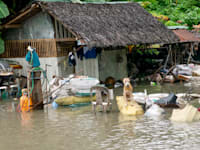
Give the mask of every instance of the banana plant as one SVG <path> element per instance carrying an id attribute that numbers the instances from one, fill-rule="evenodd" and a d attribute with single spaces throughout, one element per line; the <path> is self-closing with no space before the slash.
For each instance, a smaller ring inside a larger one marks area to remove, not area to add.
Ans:
<path id="1" fill-rule="evenodd" d="M 9 15 L 9 11 L 7 7 L 3 1 L 1 0 L 0 1 L 0 19 L 7 17 Z M 4 51 L 4 42 L 2 38 L 2 37 L 0 32 L 0 53 L 1 55 Z"/>
<path id="2" fill-rule="evenodd" d="M 0 1 L 0 19 L 7 17 L 9 15 L 9 11 L 5 3 L 1 0 Z"/>

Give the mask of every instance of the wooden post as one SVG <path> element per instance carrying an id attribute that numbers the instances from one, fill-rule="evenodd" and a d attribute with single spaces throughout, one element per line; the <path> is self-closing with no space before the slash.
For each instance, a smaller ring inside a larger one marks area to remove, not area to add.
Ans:
<path id="1" fill-rule="evenodd" d="M 33 73 L 34 79 L 33 78 L 34 83 L 34 87 L 32 93 L 32 97 L 33 105 L 37 104 L 38 102 L 42 102 L 35 108 L 38 109 L 43 109 L 43 97 L 42 90 L 41 79 L 40 75 L 41 77 L 41 71 L 37 71 Z"/>
<path id="2" fill-rule="evenodd" d="M 164 69 L 166 69 L 168 61 L 170 56 L 171 50 L 171 45 L 169 45 L 168 54 L 164 64 Z"/>
<path id="3" fill-rule="evenodd" d="M 30 96 L 31 98 L 30 94 L 31 90 L 30 92 L 31 87 L 30 89 L 31 74 L 30 70 L 28 70 L 27 81 L 28 95 L 28 105 L 30 109 Z"/>
<path id="4" fill-rule="evenodd" d="M 29 105 L 30 103 L 30 97 L 32 98 L 32 102 L 34 110 L 35 109 L 43 109 L 43 96 L 42 92 L 41 79 L 41 70 L 34 71 L 30 70 L 28 71 L 27 84 L 28 91 Z M 36 107 L 34 106 L 37 105 Z M 32 90 L 32 94 L 31 92 Z"/>
<path id="5" fill-rule="evenodd" d="M 190 46 L 190 51 L 189 56 L 187 62 L 187 64 L 189 64 L 192 56 L 193 50 L 193 43 L 191 43 Z"/>
<path id="6" fill-rule="evenodd" d="M 45 86 L 46 90 L 46 95 L 47 99 L 46 97 L 46 103 L 48 103 L 48 93 L 47 89 L 48 85 L 47 79 L 44 79 L 46 83 L 46 88 Z M 45 65 L 45 74 L 47 77 L 47 66 L 51 66 L 46 64 Z"/>
<path id="7" fill-rule="evenodd" d="M 174 65 L 176 65 L 177 61 L 177 49 L 174 48 Z"/>
<path id="8" fill-rule="evenodd" d="M 59 38 L 58 31 L 58 25 L 56 19 L 55 21 L 55 28 L 56 34 L 56 38 Z"/>

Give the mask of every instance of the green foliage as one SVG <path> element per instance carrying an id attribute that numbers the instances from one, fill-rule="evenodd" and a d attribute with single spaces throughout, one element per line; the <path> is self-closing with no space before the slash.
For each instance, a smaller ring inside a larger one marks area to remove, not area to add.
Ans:
<path id="1" fill-rule="evenodd" d="M 139 49 L 138 49 L 135 51 L 141 55 L 143 55 L 143 52 Z"/>
<path id="2" fill-rule="evenodd" d="M 153 55 L 158 55 L 159 53 L 160 52 L 156 49 L 137 49 L 136 52 L 137 53 L 141 55 L 147 54 L 148 56 L 148 54 Z M 142 48 L 142 46 L 138 46 L 141 48 Z"/>
<path id="3" fill-rule="evenodd" d="M 0 0 L 0 19 L 7 17 L 9 14 L 8 8 L 7 7 L 4 2 Z M 1 32 L 0 34 L 0 53 L 1 55 L 4 51 L 4 42 L 2 38 L 1 37 Z"/>
<path id="4" fill-rule="evenodd" d="M 2 38 L 0 38 L 0 53 L 1 55 L 4 51 L 4 42 Z"/>
<path id="5" fill-rule="evenodd" d="M 82 1 L 78 0 L 39 0 L 41 1 L 54 2 L 58 2 L 56 1 L 63 2 L 79 2 L 80 3 Z"/>
<path id="6" fill-rule="evenodd" d="M 158 55 L 159 53 L 160 52 L 156 49 L 147 49 L 146 48 L 145 53 L 152 55 L 155 55 L 153 54 Z"/>
<path id="7" fill-rule="evenodd" d="M 191 29 L 193 25 L 196 25 L 200 23 L 200 0 L 177 0 L 178 3 L 176 3 L 176 0 L 135 0 L 135 1 L 140 3 L 142 7 L 143 7 L 153 15 L 158 18 L 158 20 L 168 26 L 177 25 L 182 25 L 187 24 Z M 161 15 L 170 17 L 169 18 L 169 20 L 163 19 L 159 19 L 158 15 L 159 16 L 161 16 Z"/>
<path id="8" fill-rule="evenodd" d="M 60 1 L 61 2 L 70 2 L 70 0 L 39 0 L 41 1 L 54 2 Z"/>
<path id="9" fill-rule="evenodd" d="M 3 18 L 7 17 L 9 14 L 8 8 L 7 7 L 4 2 L 0 0 L 0 19 Z"/>
<path id="10" fill-rule="evenodd" d="M 84 2 L 105 2 L 107 0 L 97 0 L 99 1 L 95 0 L 84 0 Z"/>
<path id="11" fill-rule="evenodd" d="M 196 7 L 193 7 L 192 10 L 194 11 L 187 11 L 187 12 L 184 18 L 185 23 L 188 24 L 189 27 L 192 28 L 192 25 L 196 25 L 199 24 L 200 20 L 200 8 Z"/>
<path id="12" fill-rule="evenodd" d="M 164 24 L 167 26 L 176 26 L 180 25 L 180 24 L 173 21 L 169 21 L 171 20 L 168 21 Z"/>

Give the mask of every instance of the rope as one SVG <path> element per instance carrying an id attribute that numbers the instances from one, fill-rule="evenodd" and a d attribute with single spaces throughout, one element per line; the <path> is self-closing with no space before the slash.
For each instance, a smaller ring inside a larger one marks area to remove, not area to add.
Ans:
<path id="1" fill-rule="evenodd" d="M 33 59 L 32 50 L 31 52 L 31 56 L 30 65 L 33 66 Z"/>

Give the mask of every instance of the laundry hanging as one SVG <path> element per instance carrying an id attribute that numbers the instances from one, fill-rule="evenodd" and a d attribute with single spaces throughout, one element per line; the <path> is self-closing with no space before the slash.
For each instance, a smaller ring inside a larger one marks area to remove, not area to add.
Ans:
<path id="1" fill-rule="evenodd" d="M 30 48 L 31 50 L 30 49 L 26 55 L 26 61 L 28 61 L 32 66 L 33 67 L 39 67 L 40 65 L 40 63 L 38 55 L 35 50 L 34 48 Z"/>
<path id="2" fill-rule="evenodd" d="M 75 56 L 74 56 L 73 52 L 69 52 L 68 59 L 69 66 L 75 66 L 76 64 Z"/>
<path id="3" fill-rule="evenodd" d="M 83 60 L 84 55 L 83 48 L 81 48 L 75 53 L 77 53 L 77 57 L 81 60 Z"/>
<path id="4" fill-rule="evenodd" d="M 84 47 L 83 49 L 84 53 L 84 57 L 87 59 L 94 58 L 96 58 L 97 54 L 96 53 L 96 48 L 88 49 L 88 47 Z"/>

